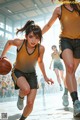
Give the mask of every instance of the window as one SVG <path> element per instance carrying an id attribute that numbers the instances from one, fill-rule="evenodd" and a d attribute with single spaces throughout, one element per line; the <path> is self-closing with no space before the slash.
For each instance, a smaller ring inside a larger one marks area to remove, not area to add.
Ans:
<path id="1" fill-rule="evenodd" d="M 3 28 L 4 28 L 4 23 L 0 22 L 0 27 Z"/>
<path id="2" fill-rule="evenodd" d="M 6 25 L 6 30 L 10 32 L 12 32 L 12 27 L 8 25 Z"/>
<path id="3" fill-rule="evenodd" d="M 12 32 L 12 21 L 11 20 L 7 18 L 6 21 L 6 29 L 7 31 Z"/>
<path id="4" fill-rule="evenodd" d="M 4 37 L 4 32 L 0 30 L 0 36 Z"/>
<path id="5" fill-rule="evenodd" d="M 11 39 L 12 37 L 12 35 L 8 33 L 7 32 L 5 36 L 7 40 L 8 39 Z"/>
<path id="6" fill-rule="evenodd" d="M 4 16 L 2 15 L 0 15 L 0 27 L 3 28 L 4 28 Z"/>

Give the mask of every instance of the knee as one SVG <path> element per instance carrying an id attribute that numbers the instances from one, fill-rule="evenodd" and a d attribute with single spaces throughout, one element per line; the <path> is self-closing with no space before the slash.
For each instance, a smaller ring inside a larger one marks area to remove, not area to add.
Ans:
<path id="1" fill-rule="evenodd" d="M 24 95 L 28 95 L 30 92 L 30 88 L 25 88 L 23 92 L 24 92 Z"/>
<path id="2" fill-rule="evenodd" d="M 69 64 L 67 68 L 69 73 L 73 73 L 74 71 L 74 65 L 73 64 Z"/>

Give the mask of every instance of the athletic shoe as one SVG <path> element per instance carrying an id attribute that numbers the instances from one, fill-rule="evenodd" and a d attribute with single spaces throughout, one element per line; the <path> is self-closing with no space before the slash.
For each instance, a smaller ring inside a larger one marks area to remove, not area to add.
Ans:
<path id="1" fill-rule="evenodd" d="M 22 98 L 18 97 L 17 106 L 19 110 L 22 110 L 24 106 L 23 102 L 24 98 Z"/>
<path id="2" fill-rule="evenodd" d="M 78 100 L 77 99 L 74 103 L 73 108 L 73 113 L 74 117 L 80 117 L 80 101 Z"/>
<path id="3" fill-rule="evenodd" d="M 67 107 L 69 105 L 68 96 L 69 95 L 64 94 L 62 98 L 63 100 L 63 106 Z"/>

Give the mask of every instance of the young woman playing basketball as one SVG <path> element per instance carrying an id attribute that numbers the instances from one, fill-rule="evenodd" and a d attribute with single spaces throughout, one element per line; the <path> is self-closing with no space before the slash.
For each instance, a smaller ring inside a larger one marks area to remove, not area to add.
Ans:
<path id="1" fill-rule="evenodd" d="M 62 54 L 61 53 L 62 57 L 62 58 L 64 62 L 66 69 L 66 84 L 73 102 L 73 110 L 74 114 L 72 115 L 76 116 L 80 116 L 80 102 L 78 96 L 77 89 L 77 85 L 75 75 L 76 70 L 80 62 L 80 2 L 79 2 L 76 0 L 57 0 L 61 3 L 63 3 L 59 5 L 61 6 L 56 7 L 49 21 L 44 27 L 42 31 L 43 35 L 45 33 L 45 31 L 46 33 L 58 18 L 61 24 L 60 42 L 60 43 Z M 52 0 L 53 2 L 55 1 L 56 3 L 56 0 Z"/>
<path id="2" fill-rule="evenodd" d="M 64 92 L 62 97 L 63 103 L 63 104 L 66 108 L 69 104 L 68 97 L 68 92 L 65 81 L 64 74 L 64 69 L 60 56 L 60 51 L 57 50 L 57 46 L 56 45 L 52 45 L 52 49 L 53 51 L 51 55 L 52 59 L 50 65 L 49 69 L 50 68 L 51 70 L 51 66 L 53 62 L 53 69 L 56 75 L 57 79 L 58 82 L 60 87 L 60 91 L 62 91 L 63 89 L 61 82 L 62 79 L 64 85 Z M 60 49 L 60 48 L 59 47 L 59 49 Z"/>
<path id="3" fill-rule="evenodd" d="M 15 85 L 15 89 L 20 89 L 19 91 L 19 95 L 17 105 L 20 110 L 22 110 L 23 108 L 23 101 L 25 96 L 27 96 L 26 107 L 25 105 L 21 118 L 18 120 L 25 120 L 29 115 L 32 111 L 33 110 L 33 106 L 37 91 L 38 87 L 37 78 L 35 68 L 37 61 L 38 63 L 40 68 L 43 74 L 45 80 L 49 85 L 49 82 L 53 83 L 53 81 L 46 76 L 43 60 L 44 48 L 40 43 L 41 43 L 42 35 L 41 28 L 37 25 L 34 24 L 34 21 L 28 21 L 22 28 L 17 30 L 17 35 L 19 31 L 20 32 L 25 32 L 25 39 L 19 39 L 9 40 L 6 44 L 2 53 L 1 57 L 4 57 L 6 53 L 12 45 L 17 47 L 17 55 L 16 59 L 12 73 L 12 77 L 14 81 Z"/>
<path id="4" fill-rule="evenodd" d="M 64 70 L 63 65 L 60 58 L 59 54 L 59 50 L 58 52 L 56 45 L 54 45 L 53 44 L 52 49 L 53 53 L 52 51 L 51 56 L 52 59 L 50 64 L 50 68 L 49 66 L 50 70 L 53 62 L 53 69 L 56 75 L 57 79 L 60 89 L 61 92 L 63 89 L 61 82 L 61 78 L 62 79 L 64 83 L 64 77 L 63 73 L 64 75 Z"/>

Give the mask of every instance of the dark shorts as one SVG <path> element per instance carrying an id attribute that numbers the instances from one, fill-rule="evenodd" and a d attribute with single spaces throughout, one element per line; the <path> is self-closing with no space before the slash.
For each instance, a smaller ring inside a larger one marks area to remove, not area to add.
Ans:
<path id="1" fill-rule="evenodd" d="M 61 62 L 54 62 L 53 68 L 55 69 L 64 70 L 63 66 Z"/>
<path id="2" fill-rule="evenodd" d="M 12 78 L 14 82 L 15 86 L 15 89 L 19 89 L 19 88 L 16 83 L 17 82 L 17 78 L 22 77 L 20 76 L 24 76 L 26 79 L 26 80 L 29 84 L 31 89 L 38 89 L 38 87 L 37 76 L 35 72 L 31 73 L 23 73 L 22 71 L 15 69 L 16 70 L 12 71 Z"/>
<path id="3" fill-rule="evenodd" d="M 73 39 L 65 38 L 61 38 L 59 44 L 60 44 L 60 48 L 62 52 L 61 53 L 60 58 L 61 56 L 63 51 L 68 48 L 68 49 L 72 50 L 74 58 L 75 58 L 79 59 L 80 57 L 80 39 Z"/>

